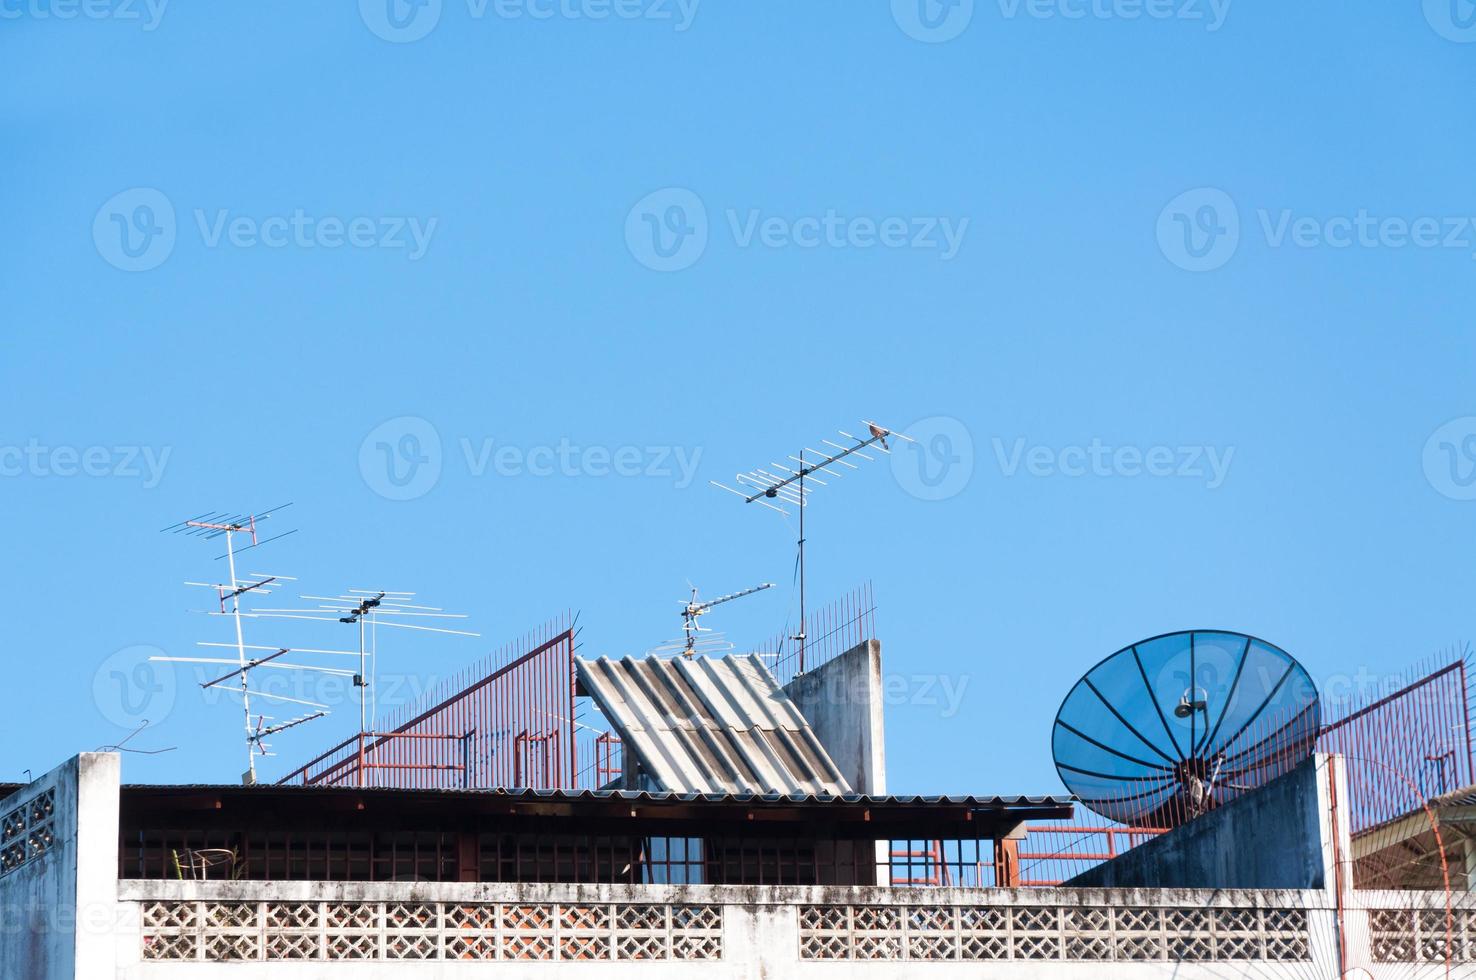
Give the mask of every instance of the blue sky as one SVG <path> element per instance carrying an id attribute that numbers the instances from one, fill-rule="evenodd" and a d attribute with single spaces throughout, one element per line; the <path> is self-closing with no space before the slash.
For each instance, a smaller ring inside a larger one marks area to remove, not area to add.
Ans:
<path id="1" fill-rule="evenodd" d="M 1476 33 L 1468 0 L 1366 5 L 1046 0 L 938 4 L 517 0 L 223 5 L 2 0 L 0 44 L 12 83 L 3 105 L 4 329 L 0 339 L 0 521 L 8 710 L 0 723 L 0 779 L 19 779 L 152 722 L 133 744 L 175 752 L 126 758 L 127 780 L 233 781 L 242 767 L 236 713 L 201 699 L 194 670 L 134 674 L 149 649 L 186 657 L 226 630 L 181 583 L 217 574 L 212 546 L 156 533 L 193 513 L 296 504 L 281 520 L 300 531 L 242 569 L 297 575 L 306 592 L 383 584 L 467 613 L 482 638 L 397 639 L 380 666 L 423 685 L 568 608 L 581 611 L 586 653 L 638 653 L 675 634 L 688 579 L 710 595 L 768 580 L 781 586 L 710 617 L 739 641 L 775 634 L 791 610 L 792 535 L 782 520 L 708 486 L 871 418 L 916 434 L 920 452 L 877 462 L 810 510 L 812 596 L 874 582 L 886 665 L 902 692 L 887 709 L 891 787 L 901 791 L 1056 792 L 1048 735 L 1059 700 L 1088 666 L 1135 639 L 1192 626 L 1247 630 L 1286 648 L 1327 688 L 1387 673 L 1469 638 L 1476 455 L 1471 89 Z M 355 710 L 339 697 L 333 717 L 280 738 L 267 777 L 352 730 Z M 333 638 L 283 623 L 249 639 L 300 646 Z M 162 689 L 123 704 L 114 673 Z"/>

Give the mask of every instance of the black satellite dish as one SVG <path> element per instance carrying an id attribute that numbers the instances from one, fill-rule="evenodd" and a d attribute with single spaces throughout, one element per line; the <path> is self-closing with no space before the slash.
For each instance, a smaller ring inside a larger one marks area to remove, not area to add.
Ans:
<path id="1" fill-rule="evenodd" d="M 1160 635 L 1126 647 L 1096 665 L 1067 693 L 1053 727 L 1053 757 L 1064 784 L 1090 809 L 1116 822 L 1143 827 L 1175 827 L 1294 768 L 1312 753 L 1321 724 L 1317 689 L 1305 669 L 1286 652 L 1263 640 L 1235 632 L 1199 630 Z"/>

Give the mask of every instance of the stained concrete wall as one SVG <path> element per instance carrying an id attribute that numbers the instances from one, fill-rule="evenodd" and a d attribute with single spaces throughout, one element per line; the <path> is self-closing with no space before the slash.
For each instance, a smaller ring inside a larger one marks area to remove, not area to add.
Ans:
<path id="1" fill-rule="evenodd" d="M 53 841 L 47 849 L 0 880 L 0 978 L 10 980 L 93 980 L 115 976 L 119 772 L 119 757 L 115 754 L 81 754 L 0 801 L 0 814 L 7 814 L 53 790 L 55 807 L 49 824 Z M 46 824 L 39 822 L 22 832 L 22 840 Z"/>
<path id="2" fill-rule="evenodd" d="M 1334 829 L 1331 780 L 1341 779 L 1342 759 L 1317 754 L 1289 773 L 1166 834 L 1153 839 L 1068 881 L 1067 886 L 1121 888 L 1125 887 L 1278 888 L 1324 889 L 1331 886 L 1334 873 L 1334 835 L 1342 836 L 1342 854 L 1349 854 L 1346 825 Z"/>
<path id="3" fill-rule="evenodd" d="M 880 642 L 872 638 L 815 669 L 793 679 L 784 689 L 810 724 L 814 732 L 855 792 L 880 795 L 886 792 L 881 655 Z"/>
<path id="4" fill-rule="evenodd" d="M 1267 891 L 1018 889 L 920 888 L 796 886 L 637 886 L 473 883 L 146 881 L 119 882 L 120 904 L 132 908 L 132 926 L 119 934 L 117 980 L 205 980 L 463 980 L 470 977 L 625 978 L 632 980 L 691 980 L 696 977 L 730 980 L 893 980 L 916 977 L 932 980 L 1036 980 L 1043 977 L 1065 980 L 1098 980 L 1106 976 L 1126 980 L 1223 980 L 1227 977 L 1253 977 L 1257 980 L 1300 980 L 1338 976 L 1332 966 L 1331 911 L 1325 892 Z M 722 907 L 722 959 L 711 961 L 672 960 L 612 961 L 578 960 L 476 962 L 415 960 L 192 962 L 147 961 L 140 953 L 149 930 L 142 923 L 141 907 L 155 901 L 258 902 L 403 902 L 551 904 L 655 903 L 676 905 L 715 904 Z M 1312 959 L 1295 961 L 1185 962 L 1035 960 L 906 962 L 894 958 L 822 960 L 801 958 L 800 906 L 804 906 L 1001 907 L 1061 908 L 1123 906 L 1139 909 L 1290 908 L 1306 910 Z"/>

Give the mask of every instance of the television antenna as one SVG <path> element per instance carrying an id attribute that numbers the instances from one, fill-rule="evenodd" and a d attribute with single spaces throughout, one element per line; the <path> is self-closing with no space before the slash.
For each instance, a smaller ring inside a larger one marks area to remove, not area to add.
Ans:
<path id="1" fill-rule="evenodd" d="M 892 437 L 911 443 L 914 439 L 869 420 L 861 420 L 868 430 L 865 438 L 838 429 L 840 437 L 850 440 L 850 445 L 823 438 L 820 442 L 824 449 L 801 448 L 798 454 L 785 457 L 798 467 L 772 462 L 765 468 L 757 468 L 735 476 L 738 489 L 711 480 L 712 485 L 743 498 L 745 504 L 757 503 L 788 517 L 784 504 L 798 509 L 799 632 L 789 638 L 799 643 L 798 672 L 804 674 L 807 633 L 805 592 L 806 588 L 805 552 L 805 511 L 815 487 L 827 487 L 830 480 L 837 480 L 861 468 L 852 460 L 871 461 L 875 458 L 864 451 L 874 446 L 886 455 L 892 451 L 886 440 Z"/>
<path id="2" fill-rule="evenodd" d="M 257 525 L 290 506 L 290 502 L 260 513 L 208 512 L 163 528 L 162 532 L 187 535 L 213 541 L 224 537 L 225 553 L 217 558 L 227 560 L 228 580 L 224 582 L 189 582 L 185 585 L 215 590 L 219 610 L 209 614 L 230 617 L 234 623 L 235 643 L 201 642 L 203 646 L 234 648 L 237 659 L 154 656 L 151 661 L 235 666 L 234 670 L 200 684 L 202 689 L 217 688 L 236 691 L 241 694 L 248 765 L 242 780 L 250 785 L 256 782 L 256 756 L 269 754 L 265 737 L 325 715 L 326 705 L 251 688 L 250 673 L 260 667 L 333 673 L 346 673 L 310 664 L 283 663 L 277 659 L 294 650 L 281 647 L 267 648 L 246 644 L 242 620 L 253 615 L 242 608 L 242 598 L 266 595 L 294 579 L 290 576 L 249 573 L 244 579 L 238 576 L 236 558 L 241 553 L 296 533 L 296 528 L 262 539 Z M 319 710 L 278 725 L 267 726 L 270 717 L 262 712 L 253 721 L 252 696 L 260 699 L 305 705 Z M 248 656 L 247 650 L 274 650 L 269 656 Z M 237 547 L 237 535 L 250 536 L 251 544 Z"/>
<path id="3" fill-rule="evenodd" d="M 680 651 L 684 657 L 692 658 L 699 651 L 705 653 L 731 649 L 733 645 L 725 640 L 723 635 L 700 625 L 698 619 L 718 605 L 766 590 L 774 587 L 773 583 L 762 583 L 753 587 L 707 600 L 699 600 L 697 587 L 691 586 L 690 599 L 681 600 L 684 637 L 661 645 L 650 651 L 656 653 Z M 712 635 L 704 638 L 703 633 Z"/>
<path id="4" fill-rule="evenodd" d="M 479 633 L 445 627 L 403 622 L 407 618 L 447 620 L 465 620 L 468 615 L 447 612 L 442 608 L 416 603 L 414 592 L 351 588 L 336 596 L 299 595 L 299 599 L 319 605 L 307 608 L 262 608 L 245 615 L 254 617 L 339 623 L 358 626 L 358 651 L 315 651 L 358 656 L 358 672 L 347 671 L 359 692 L 360 712 L 359 735 L 369 734 L 370 710 L 369 705 L 373 696 L 371 667 L 377 652 L 377 628 L 384 627 L 451 635 L 478 637 Z"/>

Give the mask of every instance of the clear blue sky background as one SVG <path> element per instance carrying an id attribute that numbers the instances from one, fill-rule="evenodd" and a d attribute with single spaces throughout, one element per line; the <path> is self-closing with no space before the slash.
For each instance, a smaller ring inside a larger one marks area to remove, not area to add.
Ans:
<path id="1" fill-rule="evenodd" d="M 581 610 L 586 653 L 637 653 L 674 634 L 688 578 L 711 594 L 769 579 L 782 586 L 710 617 L 741 641 L 773 635 L 791 608 L 792 539 L 783 521 L 706 485 L 868 418 L 952 437 L 946 499 L 929 501 L 913 460 L 874 466 L 812 508 L 812 592 L 822 598 L 873 580 L 887 670 L 967 685 L 957 713 L 917 696 L 887 709 L 891 787 L 903 791 L 1056 792 L 1048 735 L 1058 701 L 1084 669 L 1128 642 L 1167 630 L 1211 626 L 1255 632 L 1291 651 L 1323 685 L 1363 670 L 1382 675 L 1472 636 L 1470 540 L 1476 505 L 1462 497 L 1471 421 L 1452 428 L 1454 479 L 1435 430 L 1476 413 L 1471 328 L 1476 230 L 1457 248 L 1274 245 L 1257 216 L 1435 218 L 1473 216 L 1471 96 L 1476 48 L 1418 4 L 1234 3 L 1217 32 L 1201 20 L 1043 17 L 982 0 L 955 38 L 925 44 L 886 3 L 704 0 L 685 32 L 660 19 L 510 18 L 447 0 L 432 31 L 408 44 L 378 37 L 351 3 L 171 4 L 153 30 L 119 16 L 58 20 L 43 2 L 3 20 L 4 331 L 0 336 L 0 447 L 107 447 L 115 476 L 69 476 L 55 451 L 0 476 L 6 713 L 0 720 L 0 779 L 16 779 L 125 734 L 111 672 L 132 672 L 140 645 L 190 657 L 194 641 L 228 636 L 182 582 L 219 574 L 213 546 L 156 533 L 183 516 L 293 502 L 291 537 L 242 569 L 298 574 L 304 592 L 383 584 L 471 614 L 481 640 L 394 638 L 380 669 L 433 679 L 565 609 Z M 233 781 L 242 768 L 235 711 L 201 701 L 194 671 L 180 668 L 134 745 L 178 750 L 125 761 L 129 781 Z M 428 250 L 208 245 L 194 212 L 260 220 L 301 210 L 307 216 L 435 219 Z M 474 475 L 461 443 L 517 446 L 668 446 L 701 455 L 696 477 Z M 969 220 L 951 261 L 934 249 L 743 245 L 729 226 L 753 212 L 790 222 L 809 216 Z M 1070 464 L 1070 447 L 1213 447 L 1234 452 L 1225 478 L 1048 472 L 1007 465 L 1018 439 Z M 695 192 L 710 218 L 706 251 L 680 271 L 654 272 L 627 243 L 627 218 L 645 196 L 671 186 Z M 1171 200 L 1202 187 L 1224 191 L 1241 219 L 1237 247 L 1216 269 L 1188 272 L 1157 234 Z M 388 500 L 359 449 L 381 422 L 424 418 L 441 443 L 439 479 L 415 500 Z M 157 189 L 176 212 L 176 242 L 157 267 L 129 273 L 108 241 L 110 199 L 136 188 Z M 334 717 L 279 739 L 267 777 L 352 729 L 354 708 L 340 699 Z M 160 482 L 130 475 L 112 446 L 169 453 Z M 253 630 L 256 642 L 330 645 L 315 623 Z"/>

